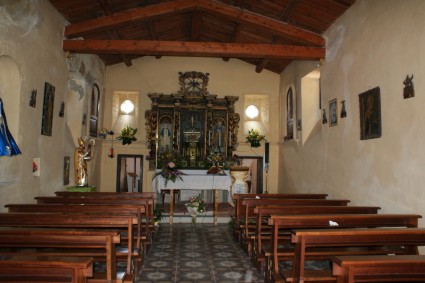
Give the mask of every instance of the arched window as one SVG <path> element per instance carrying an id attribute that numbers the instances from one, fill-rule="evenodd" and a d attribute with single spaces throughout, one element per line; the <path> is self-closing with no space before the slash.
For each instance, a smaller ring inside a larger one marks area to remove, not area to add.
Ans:
<path id="1" fill-rule="evenodd" d="M 294 111 L 293 98 L 293 94 L 292 87 L 290 87 L 287 92 L 286 102 L 287 118 L 287 132 L 286 139 L 293 139 L 294 137 Z"/>

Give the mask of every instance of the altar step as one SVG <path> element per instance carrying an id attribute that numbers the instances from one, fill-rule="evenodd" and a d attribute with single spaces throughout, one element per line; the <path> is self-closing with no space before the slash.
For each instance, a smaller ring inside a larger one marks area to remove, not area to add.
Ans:
<path id="1" fill-rule="evenodd" d="M 192 217 L 187 213 L 180 213 L 177 212 L 173 213 L 173 223 L 191 223 L 192 219 Z M 205 212 L 207 213 L 202 213 L 197 216 L 197 223 L 214 223 L 214 217 L 212 212 Z M 219 215 L 217 219 L 217 223 L 223 223 L 227 224 L 231 220 L 230 216 L 223 215 Z M 163 213 L 163 218 L 160 223 L 169 223 L 170 219 L 169 218 L 169 213 Z"/>

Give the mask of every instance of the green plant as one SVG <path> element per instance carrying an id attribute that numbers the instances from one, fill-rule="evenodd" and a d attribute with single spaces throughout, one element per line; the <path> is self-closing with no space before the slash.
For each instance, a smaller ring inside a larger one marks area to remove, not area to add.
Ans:
<path id="1" fill-rule="evenodd" d="M 121 140 L 123 145 L 127 144 L 131 144 L 132 142 L 137 140 L 138 139 L 134 136 L 137 132 L 137 128 L 133 128 L 127 125 L 122 129 L 120 134 L 117 138 L 117 140 Z"/>
<path id="2" fill-rule="evenodd" d="M 248 136 L 246 138 L 247 142 L 251 142 L 249 143 L 255 142 L 259 142 L 264 140 L 264 141 L 266 140 L 265 135 L 261 135 L 259 130 L 255 129 L 252 129 L 248 131 Z"/>
<path id="3" fill-rule="evenodd" d="M 153 211 L 154 216 L 153 219 L 154 223 L 159 223 L 163 218 L 163 214 L 162 214 L 164 210 L 157 204 L 156 204 Z"/>

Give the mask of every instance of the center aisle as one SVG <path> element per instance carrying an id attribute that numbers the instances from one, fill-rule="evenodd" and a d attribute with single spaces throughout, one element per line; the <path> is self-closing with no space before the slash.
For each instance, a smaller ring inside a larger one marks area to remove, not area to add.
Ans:
<path id="1" fill-rule="evenodd" d="M 215 282 L 264 282 L 264 278 L 256 269 L 251 262 L 250 258 L 234 240 L 228 224 L 219 224 L 215 226 L 212 224 L 197 224 L 193 225 L 184 223 L 172 225 L 161 223 L 159 229 L 154 235 L 153 244 L 140 270 L 135 282 L 137 283 L 148 282 L 159 282 L 163 283 L 170 282 L 196 282 L 200 283 Z"/>

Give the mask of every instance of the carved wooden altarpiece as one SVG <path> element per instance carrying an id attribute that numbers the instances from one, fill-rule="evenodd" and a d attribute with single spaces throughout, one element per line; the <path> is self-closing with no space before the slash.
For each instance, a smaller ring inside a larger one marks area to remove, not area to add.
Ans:
<path id="1" fill-rule="evenodd" d="M 214 94 L 210 94 L 207 89 L 210 74 L 192 71 L 179 74 L 180 91 L 171 94 L 155 93 L 149 93 L 148 97 L 152 100 L 151 109 L 145 112 L 147 139 L 150 150 L 178 150 L 184 157 L 184 166 L 193 168 L 205 166 L 205 160 L 207 156 L 213 153 L 221 156 L 225 159 L 229 159 L 236 147 L 240 116 L 235 111 L 235 102 L 239 100 L 237 96 L 227 96 L 221 98 Z"/>

